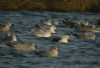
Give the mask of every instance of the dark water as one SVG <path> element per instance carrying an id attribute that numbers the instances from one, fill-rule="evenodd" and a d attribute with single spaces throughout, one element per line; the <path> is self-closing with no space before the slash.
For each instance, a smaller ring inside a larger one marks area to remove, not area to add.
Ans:
<path id="1" fill-rule="evenodd" d="M 21 12 L 16 12 L 0 11 L 0 24 L 9 20 L 10 21 L 14 24 L 14 28 L 7 32 L 16 32 L 18 37 L 19 42 L 25 43 L 32 42 L 36 42 L 36 43 L 38 46 L 38 50 L 42 50 L 49 49 L 50 46 L 55 46 L 60 48 L 60 53 L 58 57 L 57 58 L 43 57 L 39 57 L 34 54 L 34 52 L 28 53 L 20 53 L 12 54 L 9 47 L 5 44 L 8 42 L 4 41 L 0 41 L 0 68 L 100 68 L 100 37 L 100 33 L 95 33 L 97 37 L 96 40 L 92 41 L 84 41 L 75 39 L 71 39 L 71 41 L 67 44 L 56 43 L 51 43 L 50 40 L 40 39 L 36 37 L 34 37 L 30 31 L 30 29 L 34 29 L 34 24 L 38 23 L 39 24 L 40 24 L 40 20 L 47 18 L 58 19 L 62 20 L 60 19 L 68 18 L 72 20 L 78 20 L 83 19 L 87 21 L 89 21 L 93 24 L 97 23 L 95 21 L 95 20 L 100 19 L 100 13 L 96 14 L 97 13 L 65 13 L 47 12 L 27 12 L 29 11 Z M 74 30 L 67 28 L 62 24 L 61 23 L 58 27 L 57 25 L 57 33 L 53 35 L 58 35 L 67 34 Z"/>

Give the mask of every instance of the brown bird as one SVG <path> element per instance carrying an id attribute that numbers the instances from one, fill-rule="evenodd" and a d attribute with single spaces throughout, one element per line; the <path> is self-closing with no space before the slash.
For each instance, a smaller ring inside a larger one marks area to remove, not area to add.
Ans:
<path id="1" fill-rule="evenodd" d="M 11 33 L 7 34 L 0 34 L 0 40 L 3 41 L 7 41 L 16 42 L 17 40 L 16 33 Z"/>
<path id="2" fill-rule="evenodd" d="M 51 47 L 51 49 L 50 50 L 46 50 L 38 52 L 36 52 L 34 53 L 42 57 L 57 57 L 59 54 L 59 48 L 55 47 Z"/>
<path id="3" fill-rule="evenodd" d="M 9 30 L 11 29 L 12 25 L 12 23 L 11 22 L 7 22 L 1 25 L 0 26 L 0 32 L 10 31 Z"/>
<path id="4" fill-rule="evenodd" d="M 96 35 L 91 33 L 84 33 L 80 34 L 74 34 L 74 35 L 77 39 L 81 39 L 85 41 L 94 40 L 96 39 Z"/>
<path id="5" fill-rule="evenodd" d="M 63 35 L 60 37 L 56 37 L 51 39 L 52 42 L 57 42 L 64 43 L 68 43 L 70 38 L 70 36 L 68 35 Z"/>
<path id="6" fill-rule="evenodd" d="M 16 42 L 17 40 L 17 38 L 16 33 L 12 33 L 8 34 L 5 38 L 6 39 L 9 41 Z"/>
<path id="7" fill-rule="evenodd" d="M 20 44 L 18 43 L 14 44 L 8 43 L 7 45 L 13 50 L 21 52 L 28 52 L 36 50 L 37 47 L 35 43 Z"/>

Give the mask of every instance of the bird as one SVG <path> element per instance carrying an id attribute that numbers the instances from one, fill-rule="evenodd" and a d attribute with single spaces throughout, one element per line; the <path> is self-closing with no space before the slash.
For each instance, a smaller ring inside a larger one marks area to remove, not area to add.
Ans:
<path id="1" fill-rule="evenodd" d="M 11 29 L 12 25 L 12 23 L 10 22 L 5 22 L 4 24 L 0 25 L 0 32 L 10 31 L 9 30 Z"/>
<path id="2" fill-rule="evenodd" d="M 96 28 L 96 26 L 92 24 L 90 24 L 87 20 L 86 23 L 83 19 L 82 21 L 78 21 L 74 26 L 74 29 L 77 31 L 91 31 L 91 30 Z"/>
<path id="3" fill-rule="evenodd" d="M 4 34 L 0 34 L 0 41 L 7 41 L 16 42 L 17 40 L 17 38 L 16 33 L 12 32 L 13 33 Z"/>
<path id="4" fill-rule="evenodd" d="M 17 40 L 16 32 L 15 34 L 14 32 L 9 34 L 4 38 L 7 39 L 9 41 L 16 42 Z"/>
<path id="5" fill-rule="evenodd" d="M 37 46 L 34 42 L 30 43 L 25 43 L 27 44 L 23 43 L 25 44 L 21 43 L 9 43 L 11 42 L 7 43 L 7 44 L 12 50 L 20 52 L 28 52 L 36 50 Z"/>
<path id="6" fill-rule="evenodd" d="M 34 30 L 33 33 L 35 36 L 42 37 L 51 37 L 52 33 L 56 32 L 54 30 L 56 29 L 52 27 L 49 28 L 51 29 L 47 29 L 40 26 L 36 24 L 35 26 L 38 28 Z"/>
<path id="7" fill-rule="evenodd" d="M 55 47 L 50 47 L 50 50 L 44 50 L 39 52 L 35 52 L 35 54 L 40 56 L 43 57 L 58 57 L 59 53 L 59 48 Z"/>
<path id="8" fill-rule="evenodd" d="M 54 42 L 67 43 L 68 43 L 70 38 L 69 35 L 62 35 L 61 37 L 57 37 L 51 38 L 51 41 Z"/>
<path id="9" fill-rule="evenodd" d="M 34 25 L 39 29 L 41 29 L 45 31 L 50 31 L 51 33 L 55 33 L 56 27 L 52 25 L 50 26 L 45 26 L 41 27 L 40 25 L 36 24 Z"/>
<path id="10" fill-rule="evenodd" d="M 96 39 L 96 35 L 91 33 L 86 33 L 88 32 L 79 34 L 75 33 L 73 34 L 77 39 L 81 39 L 85 41 L 95 40 Z"/>
<path id="11" fill-rule="evenodd" d="M 44 22 L 45 25 L 58 25 L 59 24 L 59 20 L 57 19 L 51 20 L 53 19 L 45 19 Z"/>

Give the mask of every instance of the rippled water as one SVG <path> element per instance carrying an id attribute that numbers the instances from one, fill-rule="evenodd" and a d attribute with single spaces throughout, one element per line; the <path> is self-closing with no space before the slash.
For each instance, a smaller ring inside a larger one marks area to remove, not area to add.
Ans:
<path id="1" fill-rule="evenodd" d="M 14 28 L 7 32 L 16 32 L 18 37 L 19 42 L 25 43 L 32 42 L 36 42 L 36 43 L 38 46 L 38 50 L 42 50 L 49 49 L 50 46 L 55 46 L 60 48 L 60 53 L 58 57 L 57 58 L 43 57 L 39 57 L 34 54 L 34 52 L 28 53 L 21 53 L 11 54 L 10 52 L 10 48 L 5 44 L 8 42 L 4 41 L 0 41 L 0 68 L 100 68 L 100 42 L 99 44 L 100 38 L 100 33 L 95 33 L 97 37 L 96 40 L 92 41 L 84 41 L 75 39 L 71 39 L 71 41 L 67 44 L 55 43 L 51 43 L 51 41 L 50 40 L 40 39 L 36 37 L 34 37 L 30 31 L 32 29 L 34 29 L 34 24 L 38 23 L 39 24 L 41 20 L 47 18 L 58 19 L 62 20 L 60 19 L 68 18 L 72 20 L 78 20 L 83 19 L 87 21 L 89 21 L 93 24 L 95 24 L 95 20 L 100 19 L 100 13 L 65 13 L 47 12 L 30 12 L 26 11 L 22 12 L 16 11 L 18 12 L 4 11 L 0 11 L 0 23 L 1 23 L 5 22 L 9 20 L 10 21 L 14 24 Z M 53 35 L 58 35 L 67 34 L 74 30 L 73 29 L 67 28 L 62 24 L 61 23 L 58 27 L 57 25 L 57 33 Z"/>

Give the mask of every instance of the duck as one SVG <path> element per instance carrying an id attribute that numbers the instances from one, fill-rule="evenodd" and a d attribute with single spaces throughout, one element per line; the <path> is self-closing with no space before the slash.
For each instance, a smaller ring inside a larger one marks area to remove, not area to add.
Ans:
<path id="1" fill-rule="evenodd" d="M 97 20 L 96 21 L 96 25 L 100 26 L 100 19 L 99 19 Z"/>
<path id="2" fill-rule="evenodd" d="M 3 39 L 3 42 L 6 37 L 6 35 L 2 34 L 0 34 L 0 40 L 1 42 Z"/>
<path id="3" fill-rule="evenodd" d="M 25 44 L 21 43 L 7 43 L 7 44 L 12 50 L 20 52 L 26 52 L 35 51 L 37 47 L 37 46 L 34 42 L 32 43 L 25 43 L 27 44 L 23 43 Z"/>
<path id="4" fill-rule="evenodd" d="M 55 37 L 51 39 L 52 42 L 56 42 L 65 43 L 69 43 L 70 36 L 68 35 L 63 35 L 60 37 Z"/>
<path id="5" fill-rule="evenodd" d="M 50 31 L 52 33 L 57 33 L 55 32 L 56 28 L 54 25 L 49 26 L 45 26 L 41 27 L 42 26 L 36 25 L 45 31 Z"/>
<path id="6" fill-rule="evenodd" d="M 46 25 L 50 25 L 48 26 L 53 25 L 58 25 L 59 24 L 59 20 L 55 19 L 56 20 L 49 19 L 45 19 L 44 24 Z"/>
<path id="7" fill-rule="evenodd" d="M 16 33 L 12 32 L 14 33 L 10 33 L 4 38 L 7 39 L 9 41 L 16 42 L 17 40 L 17 38 Z"/>
<path id="8" fill-rule="evenodd" d="M 16 33 L 12 32 L 13 33 L 4 34 L 0 34 L 0 40 L 3 41 L 7 41 L 16 42 L 17 40 L 17 38 Z"/>
<path id="9" fill-rule="evenodd" d="M 0 26 L 0 32 L 10 31 L 9 30 L 11 29 L 12 25 L 12 23 L 11 22 L 7 22 L 1 25 Z"/>
<path id="10" fill-rule="evenodd" d="M 91 33 L 86 33 L 88 32 L 84 33 L 78 34 L 77 33 L 73 35 L 78 39 L 81 39 L 85 41 L 89 41 L 94 40 L 96 39 L 96 35 Z"/>
<path id="11" fill-rule="evenodd" d="M 41 27 L 38 25 L 35 26 L 39 29 L 35 29 L 33 32 L 34 35 L 40 37 L 51 37 L 52 33 L 53 30 L 46 29 Z M 49 29 L 54 29 L 52 27 Z M 54 32 L 53 31 L 53 33 L 54 33 Z"/>
<path id="12" fill-rule="evenodd" d="M 44 50 L 39 52 L 35 52 L 35 54 L 40 56 L 43 57 L 58 57 L 59 53 L 59 48 L 55 47 L 50 47 L 50 50 Z"/>
<path id="13" fill-rule="evenodd" d="M 89 29 L 85 29 L 82 31 L 91 32 L 96 32 L 96 33 L 100 32 L 100 28 L 99 27 L 97 28 Z"/>
<path id="14" fill-rule="evenodd" d="M 92 24 L 89 24 L 89 22 L 86 22 L 82 20 L 81 22 L 77 23 L 74 25 L 74 29 L 77 31 L 88 31 L 96 28 L 96 26 Z"/>

